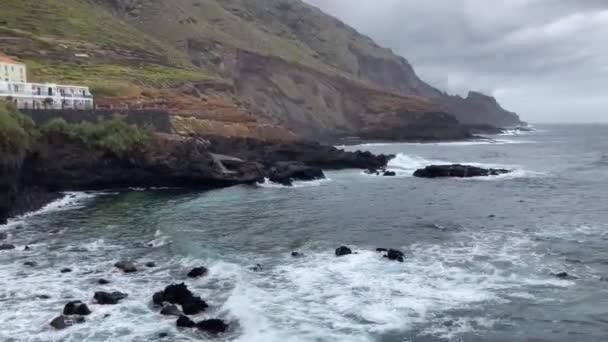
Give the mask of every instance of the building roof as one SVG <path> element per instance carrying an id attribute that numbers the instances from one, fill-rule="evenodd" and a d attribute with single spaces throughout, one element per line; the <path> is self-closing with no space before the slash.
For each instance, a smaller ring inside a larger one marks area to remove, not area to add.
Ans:
<path id="1" fill-rule="evenodd" d="M 1 55 L 0 56 L 0 62 L 4 63 L 17 64 L 23 64 L 7 56 Z"/>

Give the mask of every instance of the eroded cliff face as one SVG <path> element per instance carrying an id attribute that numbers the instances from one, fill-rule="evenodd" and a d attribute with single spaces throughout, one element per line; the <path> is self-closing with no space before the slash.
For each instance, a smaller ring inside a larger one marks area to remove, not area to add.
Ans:
<path id="1" fill-rule="evenodd" d="M 361 89 L 370 89 L 383 94 L 391 102 L 397 97 L 425 99 L 418 101 L 406 101 L 413 106 L 406 108 L 405 102 L 398 106 L 402 118 L 407 113 L 441 112 L 452 114 L 462 123 L 507 126 L 521 124 L 516 114 L 503 110 L 493 98 L 483 95 L 474 94 L 466 98 L 447 95 L 421 80 L 407 60 L 376 44 L 373 40 L 316 8 L 298 0 L 185 0 L 171 4 L 162 0 L 99 0 L 110 4 L 114 11 L 141 30 L 164 40 L 187 53 L 196 65 L 212 70 L 235 85 L 236 95 L 250 102 L 265 118 L 286 126 L 301 135 L 312 137 L 329 133 L 335 135 L 350 134 L 367 128 L 367 122 L 386 116 L 388 111 L 366 104 L 368 95 L 361 99 Z M 396 120 L 390 120 L 384 124 L 389 125 Z M 395 107 L 390 102 L 386 107 Z"/>
<path id="2" fill-rule="evenodd" d="M 449 131 L 447 139 L 462 139 L 468 135 L 458 128 L 459 124 L 453 117 L 447 114 L 434 112 L 435 105 L 426 98 L 417 96 L 404 96 L 378 90 L 363 83 L 337 76 L 330 76 L 307 67 L 285 61 L 281 59 L 248 52 L 239 51 L 233 74 L 237 95 L 255 104 L 261 111 L 268 121 L 287 127 L 307 137 L 320 138 L 358 136 L 381 139 L 383 132 L 387 134 L 386 139 L 420 140 L 439 138 Z M 440 131 L 432 138 L 426 130 L 432 127 L 442 127 Z"/>
<path id="3" fill-rule="evenodd" d="M 465 124 L 480 125 L 485 125 L 489 124 L 498 127 L 511 127 L 521 125 L 522 122 L 517 114 L 506 110 L 497 102 L 495 98 L 478 92 L 470 92 L 466 98 L 455 96 L 443 95 L 437 99 L 439 108 L 443 110 L 448 110 L 456 116 L 460 122 Z"/>
<path id="4" fill-rule="evenodd" d="M 249 137 L 262 139 L 325 138 L 348 135 L 380 135 L 382 131 L 392 132 L 389 136 L 401 139 L 420 139 L 406 133 L 440 127 L 432 136 L 451 138 L 462 135 L 450 130 L 454 124 L 441 113 L 453 115 L 462 123 L 508 126 L 520 123 L 517 116 L 504 110 L 490 97 L 474 94 L 466 98 L 448 96 L 422 81 L 407 60 L 380 46 L 344 23 L 299 0 L 46 0 L 43 6 L 30 6 L 33 0 L 0 2 L 0 32 L 15 44 L 0 46 L 0 51 L 30 62 L 29 72 L 35 81 L 46 82 L 63 81 L 94 86 L 97 104 L 110 108 L 159 109 L 175 115 L 175 130 L 183 134 L 199 134 Z"/>

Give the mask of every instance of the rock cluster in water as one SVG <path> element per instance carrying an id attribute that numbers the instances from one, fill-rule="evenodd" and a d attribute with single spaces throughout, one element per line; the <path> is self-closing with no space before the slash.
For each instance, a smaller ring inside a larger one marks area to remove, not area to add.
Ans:
<path id="1" fill-rule="evenodd" d="M 196 296 L 189 290 L 185 284 L 180 284 L 173 284 L 168 286 L 163 290 L 155 293 L 152 299 L 154 304 L 163 307 L 160 312 L 162 315 L 175 316 L 179 317 L 176 322 L 177 327 L 186 328 L 197 328 L 202 331 L 212 334 L 217 334 L 225 332 L 229 325 L 220 319 L 209 319 L 196 323 L 186 315 L 195 315 L 206 310 L 209 306 L 200 297 Z M 183 310 L 182 312 L 177 305 L 181 306 Z"/>
<path id="2" fill-rule="evenodd" d="M 428 166 L 423 169 L 416 170 L 414 174 L 415 177 L 426 178 L 448 178 L 446 177 L 465 178 L 478 177 L 493 176 L 510 173 L 510 170 L 502 169 L 494 169 L 492 168 L 488 169 L 466 165 L 455 164 L 451 165 L 434 165 Z"/>

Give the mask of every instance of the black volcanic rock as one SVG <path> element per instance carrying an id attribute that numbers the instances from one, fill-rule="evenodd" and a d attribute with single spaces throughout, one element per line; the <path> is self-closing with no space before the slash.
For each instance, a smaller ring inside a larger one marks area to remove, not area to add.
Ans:
<path id="1" fill-rule="evenodd" d="M 222 320 L 220 319 L 208 319 L 195 324 L 197 325 L 195 326 L 200 330 L 206 332 L 210 334 L 217 334 L 222 333 L 226 331 L 229 325 Z"/>
<path id="2" fill-rule="evenodd" d="M 62 315 L 55 318 L 49 323 L 51 326 L 57 330 L 62 330 L 75 324 L 83 323 L 85 322 L 85 318 L 80 316 L 75 316 L 67 317 Z"/>
<path id="3" fill-rule="evenodd" d="M 199 297 L 197 296 L 198 297 L 193 297 L 183 303 L 182 306 L 184 314 L 189 315 L 195 315 L 199 313 L 204 312 L 208 307 L 207 303 Z"/>
<path id="4" fill-rule="evenodd" d="M 121 270 L 125 273 L 133 273 L 137 271 L 137 269 L 135 265 L 131 262 L 127 261 L 119 261 L 114 265 L 115 267 L 120 269 Z"/>
<path id="5" fill-rule="evenodd" d="M 295 180 L 304 181 L 308 181 L 326 178 L 323 172 L 319 167 L 311 167 L 299 162 L 278 162 L 268 171 L 267 176 L 270 181 L 276 183 L 288 186 L 291 186 Z"/>
<path id="6" fill-rule="evenodd" d="M 91 314 L 91 312 L 87 305 L 83 303 L 80 301 L 74 301 L 65 305 L 63 312 L 63 315 L 69 316 L 72 315 L 76 315 L 85 316 Z"/>
<path id="7" fill-rule="evenodd" d="M 389 248 L 386 255 L 384 256 L 390 260 L 392 260 L 402 262 L 404 262 L 405 257 L 404 253 L 398 250 L 390 249 Z"/>
<path id="8" fill-rule="evenodd" d="M 99 291 L 101 292 L 96 292 L 94 295 L 94 299 L 96 300 L 98 304 L 103 305 L 114 305 L 119 303 L 119 301 L 128 297 L 128 295 L 124 293 L 118 292 L 114 292 L 110 293 L 106 292 L 103 292 Z"/>
<path id="9" fill-rule="evenodd" d="M 194 321 L 193 321 L 188 317 L 183 315 L 181 316 L 180 316 L 176 322 L 177 327 L 191 328 L 195 326 L 196 325 Z"/>
<path id="10" fill-rule="evenodd" d="M 335 252 L 335 255 L 338 256 L 338 257 L 347 255 L 352 254 L 352 250 L 349 248 L 345 246 L 340 246 L 342 247 L 337 248 Z"/>
<path id="11" fill-rule="evenodd" d="M 309 141 L 262 141 L 244 138 L 229 138 L 217 136 L 207 137 L 211 144 L 210 149 L 219 153 L 230 155 L 262 164 L 268 169 L 279 163 L 289 161 L 302 163 L 309 166 L 330 170 L 345 169 L 351 168 L 356 169 L 375 169 L 384 168 L 393 155 L 375 155 L 368 151 L 348 152 L 331 146 Z"/>
<path id="12" fill-rule="evenodd" d="M 166 302 L 173 304 L 178 304 L 182 306 L 184 314 L 189 315 L 194 315 L 204 311 L 208 308 L 207 303 L 199 297 L 195 297 L 185 284 L 173 284 L 168 286 L 162 291 L 157 292 L 153 296 L 153 302 L 157 305 L 162 305 Z"/>
<path id="13" fill-rule="evenodd" d="M 4 251 L 8 250 L 12 250 L 16 248 L 14 245 L 10 244 L 4 244 L 0 245 L 0 251 L 4 250 Z"/>
<path id="14" fill-rule="evenodd" d="M 420 169 L 414 172 L 414 177 L 427 178 L 448 178 L 446 177 L 464 178 L 492 176 L 510 173 L 511 171 L 504 169 L 487 169 L 465 165 L 455 164 L 453 165 L 434 165 L 428 166 L 423 169 Z"/>
<path id="15" fill-rule="evenodd" d="M 199 267 L 192 269 L 187 275 L 188 277 L 193 278 L 201 277 L 207 274 L 208 272 L 208 270 L 204 267 Z"/>

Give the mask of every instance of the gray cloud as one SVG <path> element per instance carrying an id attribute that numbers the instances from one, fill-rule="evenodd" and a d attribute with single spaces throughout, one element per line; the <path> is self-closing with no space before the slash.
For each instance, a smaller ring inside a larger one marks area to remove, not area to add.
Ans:
<path id="1" fill-rule="evenodd" d="M 305 0 L 339 18 L 410 60 L 422 78 L 446 92 L 463 94 L 470 90 L 478 90 L 493 94 L 506 107 L 517 112 L 527 120 L 534 122 L 608 121 L 608 98 L 605 94 L 608 81 L 608 0 L 427 0 Z"/>

